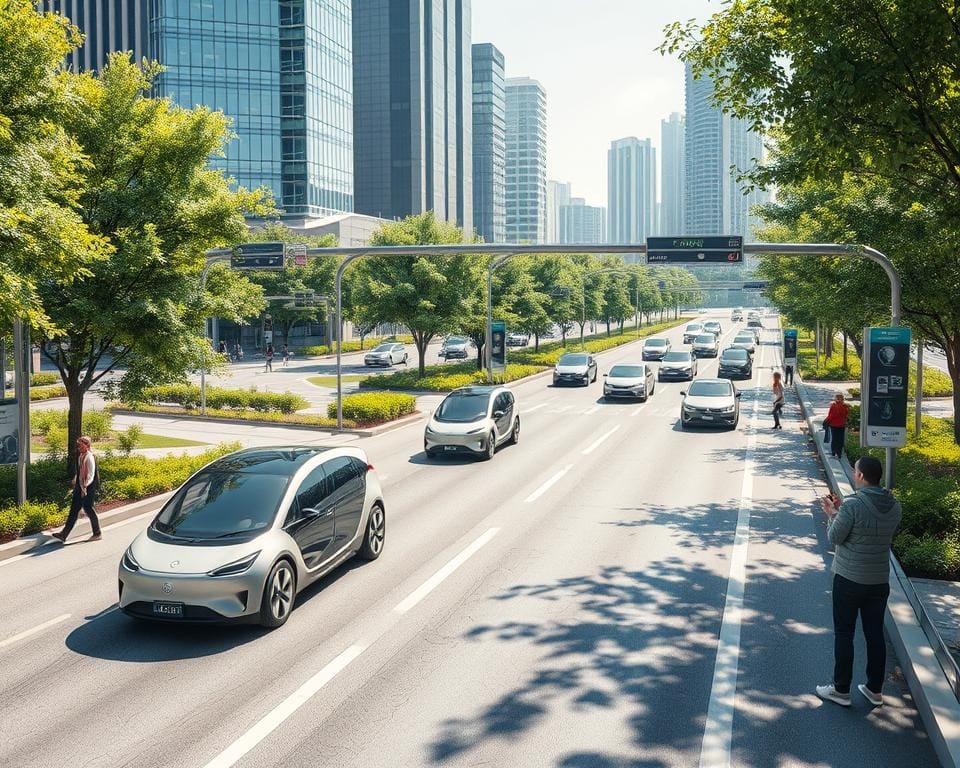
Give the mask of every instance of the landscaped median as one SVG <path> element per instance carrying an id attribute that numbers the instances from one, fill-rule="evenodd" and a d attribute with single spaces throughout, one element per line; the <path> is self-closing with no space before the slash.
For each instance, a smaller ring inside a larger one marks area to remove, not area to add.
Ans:
<path id="1" fill-rule="evenodd" d="M 362 340 L 351 340 L 341 342 L 341 354 L 365 351 L 369 350 L 381 343 L 388 342 L 394 343 L 413 344 L 413 337 L 409 335 L 398 335 L 394 336 L 378 337 L 369 336 Z M 336 345 L 318 345 L 296 348 L 295 354 L 301 356 L 327 356 L 336 354 Z"/>

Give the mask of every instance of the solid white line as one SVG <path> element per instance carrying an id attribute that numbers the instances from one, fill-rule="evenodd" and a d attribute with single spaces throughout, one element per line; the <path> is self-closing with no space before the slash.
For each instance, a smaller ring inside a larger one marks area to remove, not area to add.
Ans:
<path id="1" fill-rule="evenodd" d="M 500 528 L 495 527 L 488 530 L 446 564 L 403 600 L 395 606 L 394 611 L 401 614 L 406 613 L 415 606 L 486 544 L 499 532 Z"/>
<path id="2" fill-rule="evenodd" d="M 599 410 L 599 406 L 595 406 L 583 412 L 583 415 L 589 415 Z"/>
<path id="3" fill-rule="evenodd" d="M 568 465 L 546 481 L 525 499 L 525 503 L 533 502 L 542 496 L 547 490 L 564 476 L 571 469 L 573 465 Z"/>
<path id="4" fill-rule="evenodd" d="M 365 646 L 352 645 L 340 654 L 320 670 L 239 738 L 207 764 L 205 768 L 228 768 L 233 765 L 271 733 L 354 660 L 364 652 Z"/>
<path id="5" fill-rule="evenodd" d="M 0 642 L 0 649 L 7 647 L 14 644 L 19 641 L 27 638 L 64 621 L 70 618 L 71 614 L 67 613 L 50 620 L 6 639 Z"/>
<path id="6" fill-rule="evenodd" d="M 527 414 L 547 406 L 549 403 L 541 403 L 541 404 L 534 406 L 530 408 L 525 408 L 523 411 L 524 414 Z"/>
<path id="7" fill-rule="evenodd" d="M 621 427 L 617 425 L 610 430 L 581 452 L 583 456 L 591 453 Z"/>

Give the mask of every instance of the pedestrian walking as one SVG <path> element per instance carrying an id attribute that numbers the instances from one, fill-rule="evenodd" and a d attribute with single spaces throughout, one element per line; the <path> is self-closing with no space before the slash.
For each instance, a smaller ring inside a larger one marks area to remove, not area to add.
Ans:
<path id="1" fill-rule="evenodd" d="M 284 342 L 282 349 L 282 367 L 288 367 L 289 358 L 290 354 L 288 344 Z"/>
<path id="2" fill-rule="evenodd" d="M 892 493 L 880 487 L 882 464 L 873 456 L 863 456 L 854 464 L 855 493 L 840 503 L 838 497 L 826 496 L 821 503 L 828 520 L 827 536 L 835 547 L 832 598 L 835 641 L 834 646 L 835 661 L 833 683 L 815 686 L 818 696 L 843 706 L 850 706 L 854 656 L 854 638 L 858 614 L 866 643 L 866 684 L 859 684 L 858 689 L 873 706 L 883 705 L 882 689 L 886 665 L 886 649 L 883 624 L 889 591 L 889 556 L 891 543 L 902 516 L 901 506 Z"/>
<path id="3" fill-rule="evenodd" d="M 235 345 L 234 350 L 234 356 L 236 362 L 241 362 L 243 358 L 243 351 L 241 345 L 238 339 Z"/>
<path id="4" fill-rule="evenodd" d="M 64 527 L 58 532 L 51 535 L 63 544 L 77 522 L 81 509 L 85 512 L 91 523 L 92 534 L 88 541 L 98 541 L 102 538 L 98 517 L 94 506 L 100 483 L 97 462 L 91 447 L 92 443 L 90 436 L 83 436 L 77 439 L 78 454 L 76 471 L 73 481 L 73 496 L 69 513 Z"/>
<path id="5" fill-rule="evenodd" d="M 841 458 L 845 443 L 845 430 L 849 413 L 849 407 L 844 401 L 844 395 L 840 392 L 836 392 L 824 423 L 825 428 L 829 428 L 830 436 L 831 454 L 837 458 Z"/>
<path id="6" fill-rule="evenodd" d="M 774 397 L 772 414 L 774 419 L 773 429 L 782 429 L 781 416 L 785 401 L 784 396 L 784 390 L 779 370 L 773 373 L 773 380 L 772 389 Z"/>
<path id="7" fill-rule="evenodd" d="M 794 366 L 791 364 L 785 364 L 784 383 L 787 385 L 793 385 L 794 375 Z"/>
<path id="8" fill-rule="evenodd" d="M 269 371 L 272 372 L 272 362 L 274 354 L 274 349 L 272 343 L 267 345 L 265 352 L 265 372 Z"/>

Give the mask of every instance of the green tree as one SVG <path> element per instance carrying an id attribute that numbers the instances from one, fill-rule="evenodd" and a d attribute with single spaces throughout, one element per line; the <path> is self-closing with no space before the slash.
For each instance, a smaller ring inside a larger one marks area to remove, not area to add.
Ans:
<path id="1" fill-rule="evenodd" d="M 122 394 L 131 394 L 150 384 L 181 379 L 188 370 L 208 365 L 213 355 L 202 328 L 208 316 L 235 317 L 261 311 L 263 292 L 240 275 L 221 267 L 211 270 L 205 295 L 199 295 L 200 275 L 205 263 L 204 250 L 243 241 L 246 235 L 245 213 L 267 215 L 273 209 L 262 192 L 232 191 L 223 172 L 208 168 L 208 159 L 221 153 L 229 134 L 227 117 L 204 108 L 182 109 L 165 99 L 148 98 L 157 65 L 135 66 L 125 54 L 114 54 L 98 76 L 86 74 L 73 77 L 68 102 L 60 116 L 66 130 L 88 158 L 74 210 L 113 250 L 109 258 L 90 265 L 90 276 L 75 282 L 49 281 L 41 287 L 41 297 L 53 323 L 65 334 L 52 336 L 44 349 L 61 374 L 69 399 L 69 442 L 72 461 L 75 439 L 80 434 L 84 394 L 109 372 L 127 366 L 118 387 Z"/>

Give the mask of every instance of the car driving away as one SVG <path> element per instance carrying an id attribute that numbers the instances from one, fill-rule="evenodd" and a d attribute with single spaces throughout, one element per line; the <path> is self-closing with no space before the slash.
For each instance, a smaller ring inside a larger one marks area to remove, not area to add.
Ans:
<path id="1" fill-rule="evenodd" d="M 714 321 L 706 321 L 703 325 L 703 330 L 708 331 L 712 333 L 719 338 L 723 333 L 722 324 L 718 321 Z"/>
<path id="2" fill-rule="evenodd" d="M 496 386 L 472 386 L 455 389 L 443 400 L 426 425 L 424 436 L 424 452 L 429 459 L 444 454 L 467 454 L 486 460 L 492 459 L 498 446 L 505 443 L 517 444 L 520 433 L 520 415 L 514 395 L 508 388 Z"/>
<path id="3" fill-rule="evenodd" d="M 755 338 L 752 332 L 741 332 L 736 335 L 730 345 L 733 348 L 738 348 L 745 349 L 752 356 L 755 352 Z"/>
<path id="4" fill-rule="evenodd" d="M 661 360 L 665 354 L 669 352 L 672 346 L 669 340 L 661 338 L 649 338 L 644 341 L 642 352 L 642 360 Z"/>
<path id="5" fill-rule="evenodd" d="M 699 335 L 693 340 L 692 349 L 693 354 L 699 357 L 717 357 L 719 346 L 717 338 L 712 332 L 707 332 Z"/>
<path id="6" fill-rule="evenodd" d="M 382 553 L 385 539 L 385 510 L 380 481 L 361 448 L 285 447 L 246 449 L 223 456 L 195 473 L 173 494 L 146 530 L 136 537 L 122 557 L 119 567 L 119 608 L 135 618 L 183 622 L 257 621 L 268 628 L 284 625 L 301 590 L 355 554 L 372 561 Z"/>
<path id="7" fill-rule="evenodd" d="M 655 391 L 655 379 L 652 366 L 641 363 L 631 364 L 627 363 L 614 365 L 604 377 L 603 393 L 605 398 L 631 398 L 646 401 Z"/>
<path id="8" fill-rule="evenodd" d="M 718 377 L 723 378 L 746 378 L 748 379 L 752 377 L 752 358 L 747 350 L 733 347 L 729 347 L 721 353 L 719 360 Z"/>
<path id="9" fill-rule="evenodd" d="M 683 344 L 689 344 L 693 342 L 697 335 L 700 335 L 703 331 L 703 325 L 698 322 L 688 323 L 684 330 L 683 337 Z"/>
<path id="10" fill-rule="evenodd" d="M 693 380 L 697 374 L 698 368 L 698 358 L 689 351 L 685 350 L 679 351 L 675 350 L 666 354 L 662 360 L 657 375 L 658 381 L 671 380 Z"/>
<path id="11" fill-rule="evenodd" d="M 469 355 L 470 340 L 466 337 L 460 336 L 449 336 L 444 341 L 439 352 L 439 356 L 447 360 L 460 359 L 467 359 Z"/>
<path id="12" fill-rule="evenodd" d="M 529 336 L 526 334 L 518 332 L 513 332 L 508 335 L 506 339 L 506 345 L 513 347 L 521 347 L 526 346 L 529 342 Z"/>
<path id="13" fill-rule="evenodd" d="M 365 355 L 364 362 L 366 366 L 384 366 L 388 367 L 398 363 L 406 363 L 408 356 L 404 345 L 397 343 L 382 343 Z"/>
<path id="14" fill-rule="evenodd" d="M 565 353 L 559 359 L 555 366 L 552 383 L 556 386 L 562 384 L 579 384 L 588 385 L 597 380 L 598 370 L 595 358 L 590 353 Z"/>
<path id="15" fill-rule="evenodd" d="M 724 426 L 736 428 L 739 418 L 739 405 L 740 393 L 729 380 L 718 378 L 705 379 L 693 381 L 687 390 L 681 392 L 682 397 L 681 410 L 681 428 L 697 424 L 708 426 Z"/>

